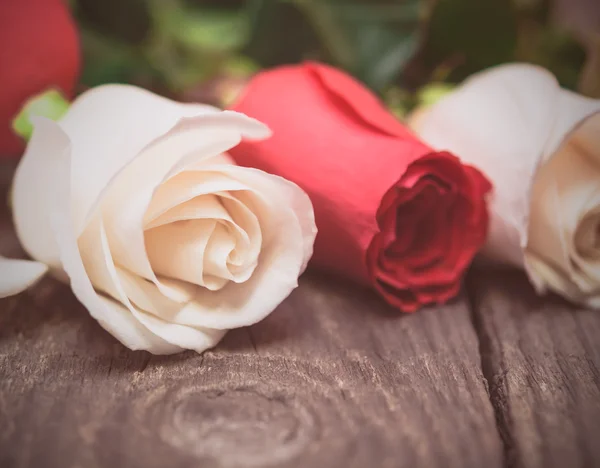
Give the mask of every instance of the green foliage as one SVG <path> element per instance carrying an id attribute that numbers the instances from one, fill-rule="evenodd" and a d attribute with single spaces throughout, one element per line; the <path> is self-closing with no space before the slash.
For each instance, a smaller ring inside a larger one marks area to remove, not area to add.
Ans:
<path id="1" fill-rule="evenodd" d="M 81 41 L 84 53 L 84 67 L 81 79 L 85 86 L 95 86 L 107 83 L 124 83 L 135 81 L 135 75 L 141 73 L 149 73 L 149 65 L 144 59 L 141 52 L 133 46 L 121 43 L 110 37 L 91 30 L 82 30 L 81 35 Z"/>
<path id="2" fill-rule="evenodd" d="M 318 32 L 334 63 L 346 69 L 376 90 L 381 90 L 397 79 L 404 66 L 413 55 L 418 45 L 420 12 L 418 0 L 408 0 L 396 3 L 376 1 L 361 3 L 351 3 L 342 1 L 294 0 Z"/>
<path id="3" fill-rule="evenodd" d="M 50 89 L 42 93 L 33 97 L 27 101 L 12 123 L 12 127 L 16 134 L 20 136 L 26 141 L 31 138 L 33 131 L 32 117 L 45 117 L 52 120 L 58 120 L 68 111 L 69 103 L 61 93 L 61 92 L 55 89 Z"/>
<path id="4" fill-rule="evenodd" d="M 390 106 L 400 116 L 421 102 L 431 89 L 444 90 L 448 83 L 456 84 L 470 74 L 497 64 L 518 60 L 536 63 L 549 68 L 565 87 L 586 89 L 596 92 L 598 54 L 587 61 L 585 77 L 581 73 L 587 58 L 584 49 L 571 30 L 550 19 L 554 2 L 565 8 L 563 0 L 104 0 L 73 0 L 73 8 L 81 28 L 85 65 L 82 80 L 88 86 L 109 82 L 132 82 L 172 96 L 207 95 L 200 88 L 223 89 L 214 82 L 245 79 L 258 69 L 307 60 L 321 60 L 343 68 L 386 98 Z"/>
<path id="5" fill-rule="evenodd" d="M 488 67 L 509 61 L 514 57 L 517 44 L 517 26 L 515 12 L 511 0 L 439 0 L 430 17 L 426 42 L 426 60 L 433 65 L 445 60 L 453 61 L 461 72 L 459 78 Z"/>
<path id="6" fill-rule="evenodd" d="M 144 40 L 150 32 L 151 28 L 150 13 L 146 0 L 74 0 L 78 15 L 84 26 L 100 33 L 107 38 L 128 43 L 137 43 Z"/>
<path id="7" fill-rule="evenodd" d="M 231 10 L 209 9 L 198 10 L 179 8 L 161 8 L 155 18 L 170 37 L 182 46 L 191 50 L 225 53 L 235 52 L 246 44 L 248 37 L 248 22 L 242 11 Z"/>

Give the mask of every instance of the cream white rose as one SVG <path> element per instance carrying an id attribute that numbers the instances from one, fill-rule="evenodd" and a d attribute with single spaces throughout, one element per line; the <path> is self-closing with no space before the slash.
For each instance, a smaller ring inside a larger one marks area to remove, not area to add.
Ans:
<path id="1" fill-rule="evenodd" d="M 481 169 L 494 184 L 494 193 L 490 208 L 491 218 L 489 237 L 482 255 L 493 261 L 523 267 L 540 293 L 551 289 L 577 302 L 600 308 L 600 101 L 583 97 L 561 88 L 553 75 L 539 67 L 523 64 L 511 64 L 497 67 L 473 76 L 460 87 L 429 108 L 419 110 L 410 122 L 414 130 L 434 148 L 451 150 L 465 161 Z"/>
<path id="2" fill-rule="evenodd" d="M 37 118 L 34 133 L 13 180 L 12 205 L 16 230 L 23 247 L 36 262 L 0 259 L 0 295 L 14 294 L 34 283 L 47 269 L 70 284 L 73 292 L 97 321 L 127 347 L 163 354 L 189 349 L 200 352 L 215 345 L 228 329 L 254 324 L 269 314 L 294 288 L 311 255 L 316 232 L 312 207 L 308 196 L 293 183 L 258 170 L 235 166 L 225 153 L 244 139 L 264 139 L 271 133 L 264 125 L 243 115 L 206 106 L 177 103 L 132 86 L 108 85 L 86 92 L 75 101 L 66 116 L 58 122 Z"/>

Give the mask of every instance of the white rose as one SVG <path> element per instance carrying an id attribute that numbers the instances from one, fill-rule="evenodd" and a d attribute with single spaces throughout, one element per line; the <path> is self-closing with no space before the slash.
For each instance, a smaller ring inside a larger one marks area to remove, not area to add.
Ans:
<path id="1" fill-rule="evenodd" d="M 163 354 L 189 349 L 200 352 L 215 345 L 228 329 L 254 324 L 269 314 L 294 288 L 311 255 L 316 231 L 311 201 L 295 184 L 257 170 L 233 165 L 225 153 L 243 139 L 264 139 L 271 133 L 264 125 L 243 115 L 206 106 L 177 103 L 132 86 L 108 85 L 86 92 L 75 101 L 66 116 L 58 122 L 36 118 L 34 134 L 14 177 L 12 203 L 15 225 L 21 244 L 36 262 L 0 259 L 0 295 L 14 294 L 30 285 L 49 268 L 57 277 L 69 282 L 74 293 L 97 321 L 127 347 Z"/>
<path id="2" fill-rule="evenodd" d="M 600 308 L 600 101 L 583 97 L 561 88 L 553 75 L 539 67 L 523 64 L 512 64 L 497 67 L 473 76 L 457 89 L 432 106 L 416 114 L 410 124 L 421 138 L 437 149 L 447 149 L 460 156 L 462 160 L 481 169 L 494 184 L 494 194 L 491 204 L 491 221 L 488 241 L 482 254 L 490 260 L 524 268 L 540 293 L 549 288 L 577 302 Z"/>

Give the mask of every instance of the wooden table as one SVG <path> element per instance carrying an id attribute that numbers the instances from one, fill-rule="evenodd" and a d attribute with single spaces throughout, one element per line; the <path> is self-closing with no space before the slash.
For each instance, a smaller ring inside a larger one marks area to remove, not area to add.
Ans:
<path id="1" fill-rule="evenodd" d="M 518 467 L 545 468 L 600 467 L 600 313 L 570 307 L 557 298 L 537 298 L 521 273 L 473 272 L 469 275 L 463 295 L 448 306 L 428 308 L 412 315 L 398 315 L 368 291 L 311 272 L 301 279 L 300 287 L 266 320 L 250 328 L 231 331 L 217 348 L 201 355 L 190 352 L 165 358 L 127 350 L 101 328 L 64 286 L 49 278 L 22 295 L 0 301 L 0 467 L 70 468 L 119 467 L 150 468 L 227 467 L 330 467 L 483 468 Z M 5 208 L 0 217 L 0 254 L 21 254 Z"/>

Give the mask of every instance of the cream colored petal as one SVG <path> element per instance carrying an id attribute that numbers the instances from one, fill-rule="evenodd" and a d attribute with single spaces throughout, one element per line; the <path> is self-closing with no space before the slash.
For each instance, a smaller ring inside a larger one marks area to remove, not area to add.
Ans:
<path id="1" fill-rule="evenodd" d="M 229 225 L 235 230 L 237 236 L 243 244 L 249 244 L 250 240 L 246 231 L 235 223 L 224 206 L 216 195 L 206 195 L 197 197 L 170 209 L 153 220 L 145 228 L 150 229 L 174 222 L 198 219 L 210 219 L 222 221 L 224 224 Z"/>
<path id="2" fill-rule="evenodd" d="M 244 268 L 237 268 L 229 263 L 235 251 L 236 247 L 236 240 L 234 235 L 232 235 L 230 229 L 221 223 L 218 223 L 211 237 L 207 246 L 204 258 L 204 268 L 205 274 L 233 281 L 237 283 L 244 282 L 250 277 L 256 266 L 256 262 Z"/>
<path id="3" fill-rule="evenodd" d="M 33 117 L 32 121 L 34 128 L 33 134 L 14 176 L 12 190 L 12 208 L 15 228 L 21 244 L 31 257 L 54 268 L 61 268 L 58 249 L 50 228 L 48 215 L 49 209 L 49 195 L 55 192 L 59 186 L 69 185 L 69 171 L 61 174 L 56 172 L 57 162 L 70 152 L 70 141 L 67 135 L 54 123 L 47 119 Z M 52 178 L 49 174 L 55 174 Z"/>
<path id="4" fill-rule="evenodd" d="M 75 239 L 66 232 L 61 230 L 61 225 L 66 219 L 57 211 L 53 218 L 54 229 L 59 241 L 59 246 L 65 271 L 69 276 L 74 294 L 100 324 L 104 328 L 127 347 L 133 350 L 146 350 L 155 354 L 169 354 L 180 352 L 181 348 L 173 345 L 152 332 L 136 319 L 126 307 L 115 301 L 100 295 L 95 291 L 86 273 L 79 253 L 77 249 Z"/>
<path id="5" fill-rule="evenodd" d="M 174 346 L 195 351 L 201 353 L 217 345 L 220 340 L 224 337 L 226 331 L 222 330 L 213 330 L 200 327 L 190 327 L 167 321 L 141 310 L 136 310 L 135 317 L 149 329 L 163 337 Z"/>
<path id="6" fill-rule="evenodd" d="M 600 294 L 597 293 L 597 294 L 589 296 L 580 302 L 582 304 L 586 307 L 592 309 L 600 309 Z"/>
<path id="7" fill-rule="evenodd" d="M 156 95 L 146 90 L 128 85 L 104 85 L 92 89 L 81 94 L 72 104 L 67 114 L 60 120 L 60 125 L 72 141 L 72 190 L 77 196 L 73 202 L 75 231 L 78 235 L 86 223 L 85 221 L 103 191 L 115 176 L 137 156 L 140 152 L 157 138 L 167 133 L 179 123 L 181 119 L 221 112 L 217 109 L 209 106 L 181 104 Z"/>
<path id="8" fill-rule="evenodd" d="M 131 309 L 131 304 L 126 293 L 123 289 L 117 269 L 114 264 L 101 216 L 97 214 L 90 221 L 78 241 L 79 248 L 86 271 L 95 289 L 107 294 L 127 307 Z M 171 300 L 181 304 L 189 302 L 195 295 L 197 286 L 172 278 L 167 278 L 158 276 L 163 291 L 167 291 L 166 296 Z"/>
<path id="9" fill-rule="evenodd" d="M 590 197 L 596 189 L 595 172 L 590 170 L 590 164 L 578 154 L 568 151 L 564 151 L 553 158 L 538 171 L 532 194 L 528 250 L 535 252 L 539 256 L 543 256 L 558 265 L 565 271 L 570 272 L 571 241 L 577 228 L 584 200 Z M 586 178 L 590 179 L 585 183 Z"/>
<path id="10" fill-rule="evenodd" d="M 156 285 L 119 268 L 118 272 L 124 288 L 128 296 L 135 305 L 133 315 L 156 334 L 162 337 L 176 346 L 186 349 L 191 349 L 200 353 L 215 346 L 222 338 L 226 332 L 220 330 L 216 330 L 199 327 L 188 327 L 168 322 L 162 318 L 174 315 L 181 306 L 162 295 Z"/>
<path id="11" fill-rule="evenodd" d="M 147 231 L 145 239 L 146 247 L 151 266 L 156 273 L 160 275 L 199 285 L 206 286 L 204 282 L 204 257 L 207 244 L 218 223 L 214 220 L 201 220 L 182 221 L 161 226 Z"/>
<path id="12" fill-rule="evenodd" d="M 562 145 L 540 169 L 536 177 L 532 196 L 528 251 L 534 253 L 539 260 L 543 259 L 562 271 L 584 295 L 600 288 L 600 278 L 595 258 L 586 254 L 577 245 L 582 225 L 590 213 L 597 212 L 600 208 L 600 114 L 596 114 L 583 122 L 570 134 Z M 543 289 L 547 282 L 552 289 L 551 281 L 539 275 L 546 271 L 539 268 L 527 268 L 533 282 Z M 597 223 L 587 230 L 597 237 Z M 594 240 L 588 244 L 599 250 Z"/>
<path id="13" fill-rule="evenodd" d="M 18 294 L 36 283 L 48 270 L 48 266 L 42 263 L 33 261 L 14 259 L 10 259 L 0 256 L 0 298 L 3 298 Z"/>
<path id="14" fill-rule="evenodd" d="M 97 213 L 89 222 L 84 231 L 78 240 L 79 251 L 87 274 L 95 290 L 106 294 L 127 307 L 130 307 L 127 295 L 123 289 L 109 249 L 108 242 L 101 216 Z"/>
<path id="15" fill-rule="evenodd" d="M 182 351 L 182 349 L 169 343 L 153 333 L 135 318 L 131 310 L 131 304 L 125 305 L 98 294 L 87 276 L 79 253 L 76 247 L 75 240 L 60 230 L 61 216 L 57 213 L 53 218 L 55 231 L 60 238 L 59 243 L 65 271 L 69 276 L 74 294 L 100 324 L 104 328 L 127 347 L 133 350 L 145 350 L 155 354 L 172 354 Z"/>
<path id="16" fill-rule="evenodd" d="M 217 291 L 221 289 L 226 286 L 229 281 L 227 278 L 219 277 L 215 276 L 205 273 L 203 276 L 203 282 L 205 288 L 211 291 Z M 190 302 L 195 299 L 193 298 Z"/>
<path id="17" fill-rule="evenodd" d="M 105 230 L 100 216 L 96 215 L 90 221 L 78 241 L 79 248 L 86 271 L 95 289 L 109 295 L 114 299 L 120 302 L 128 308 L 132 307 L 127 293 L 123 288 L 119 270 L 115 265 L 109 248 Z M 162 277 L 160 280 L 164 288 L 168 289 L 169 293 L 166 297 L 180 304 L 189 302 L 195 296 L 196 286 L 185 282 Z"/>
<path id="18" fill-rule="evenodd" d="M 189 201 L 181 202 L 181 192 L 183 188 L 179 189 L 176 184 L 170 184 L 168 182 L 164 185 L 165 191 L 162 186 L 154 196 L 146 215 L 145 229 L 149 229 L 178 221 L 197 219 L 211 219 L 232 222 L 231 218 L 217 196 L 213 194 L 209 194 L 195 197 L 190 197 Z"/>
<path id="19" fill-rule="evenodd" d="M 240 267 L 235 271 L 239 272 L 248 268 L 253 268 L 257 262 L 262 244 L 262 234 L 259 221 L 256 216 L 235 194 L 241 192 L 219 192 L 221 203 L 227 210 L 233 221 L 233 225 L 236 229 L 238 236 L 238 241 L 236 247 L 229 260 L 231 267 Z"/>
<path id="20" fill-rule="evenodd" d="M 56 240 L 58 249 L 63 267 L 70 280 L 72 289 L 75 295 L 97 321 L 108 331 L 126 346 L 131 349 L 143 349 L 158 354 L 168 354 L 180 351 L 179 347 L 172 345 L 148 330 L 123 306 L 110 299 L 101 296 L 95 291 L 85 270 L 74 233 L 71 209 L 71 192 L 69 183 L 58 184 L 55 191 L 46 194 L 49 200 L 48 206 L 52 207 L 49 216 L 51 228 Z M 60 175 L 70 175 L 70 155 L 66 153 L 55 159 L 53 167 L 48 170 L 47 177 L 51 178 Z M 44 125 L 57 125 L 53 122 L 46 121 Z"/>
<path id="21" fill-rule="evenodd" d="M 167 291 L 166 297 L 174 301 L 180 303 L 187 303 L 194 297 L 197 289 L 197 286 L 188 282 L 178 280 L 166 277 L 160 275 L 156 275 L 161 285 L 161 291 Z"/>
<path id="22" fill-rule="evenodd" d="M 545 149 L 546 156 L 545 157 L 546 161 L 561 146 L 572 131 L 580 126 L 583 121 L 600 112 L 600 99 L 592 99 L 561 88 L 559 96 L 559 104 L 554 125 Z M 597 140 L 593 135 L 584 136 L 583 132 L 580 130 L 578 138 L 583 144 Z M 596 126 L 589 125 L 585 131 L 592 133 L 598 131 Z"/>
<path id="23" fill-rule="evenodd" d="M 575 130 L 569 135 L 559 152 L 575 153 L 570 156 L 573 161 L 578 157 L 588 164 L 582 164 L 587 170 L 578 181 L 572 184 L 576 187 L 575 192 L 580 194 L 580 198 L 573 196 L 565 197 L 562 210 L 568 213 L 577 212 L 577 227 L 574 233 L 570 238 L 571 248 L 571 255 L 575 270 L 574 281 L 584 292 L 592 294 L 600 294 L 600 182 L 600 113 L 595 113 L 577 126 Z M 589 186 L 588 191 L 583 187 Z"/>
<path id="24" fill-rule="evenodd" d="M 230 197 L 210 194 L 198 196 L 180 204 L 176 204 L 182 197 L 182 187 L 177 186 L 177 177 L 167 182 L 155 195 L 149 209 L 151 222 L 146 226 L 147 231 L 171 223 L 200 219 L 214 220 L 219 221 L 206 246 L 206 250 L 203 279 L 204 285 L 212 290 L 219 289 L 226 284 L 226 280 L 245 281 L 255 266 L 260 249 L 261 235 L 257 219 L 251 214 L 247 216 L 247 208 L 238 206 L 233 202 L 235 217 L 242 224 L 240 225 L 229 215 L 228 210 L 219 199 Z M 213 273 L 216 270 L 206 263 L 208 258 L 213 256 L 224 247 L 217 242 L 220 237 L 229 247 L 226 257 L 228 271 L 222 270 L 227 265 L 221 265 L 219 270 L 223 275 Z M 146 241 L 148 250 L 148 234 Z M 153 217 L 160 212 L 159 217 Z"/>
<path id="25" fill-rule="evenodd" d="M 229 279 L 236 282 L 246 281 L 256 265 L 261 246 L 262 236 L 256 216 L 231 194 L 250 189 L 246 185 L 223 174 L 220 170 L 231 168 L 229 164 L 225 166 L 209 166 L 209 170 L 187 170 L 176 175 L 161 185 L 155 193 L 145 217 L 145 222 L 148 229 L 176 221 L 198 219 L 212 219 L 228 225 L 231 229 L 219 229 L 215 232 L 211 232 L 210 245 L 203 243 L 207 238 L 196 239 L 195 246 L 202 240 L 202 247 L 206 249 L 204 271 L 201 277 L 199 271 L 195 272 L 193 281 L 211 290 L 221 289 Z M 172 259 L 180 257 L 173 256 L 171 251 L 167 254 L 161 246 L 172 237 L 172 233 L 158 240 L 155 232 L 146 238 L 147 249 L 152 249 L 153 255 L 160 251 L 161 258 L 153 257 L 153 265 L 160 265 L 160 272 L 173 271 L 177 278 L 185 277 L 188 281 L 192 281 L 189 270 L 182 271 Z M 217 262 L 214 257 L 228 245 L 225 264 L 223 258 Z M 167 259 L 173 266 L 167 269 L 161 259 Z M 176 248 L 183 252 L 187 248 L 181 245 Z M 185 240 L 189 248 L 192 239 Z M 163 232 L 174 230 L 172 226 Z M 152 246 L 147 243 L 150 239 Z"/>
<path id="26" fill-rule="evenodd" d="M 174 131 L 157 140 L 145 150 L 129 165 L 123 170 L 108 189 L 102 202 L 102 208 L 111 252 L 118 263 L 129 270 L 155 283 L 164 294 L 168 294 L 155 276 L 146 253 L 144 242 L 144 219 L 146 211 L 157 188 L 172 176 L 177 174 L 187 165 L 204 158 L 219 154 L 236 145 L 245 136 L 258 139 L 268 135 L 268 129 L 261 124 L 240 114 L 232 112 L 221 112 L 182 121 Z"/>
<path id="27" fill-rule="evenodd" d="M 95 217 L 84 232 L 83 240 L 79 242 L 81 250 L 86 261 L 86 268 L 95 287 L 119 300 L 128 310 L 120 313 L 129 313 L 134 320 L 139 320 L 141 324 L 150 323 L 152 333 L 164 339 L 160 334 L 163 329 L 147 317 L 146 311 L 159 317 L 160 314 L 171 315 L 181 308 L 182 304 L 172 300 L 162 294 L 155 285 L 120 268 L 113 264 L 99 217 Z M 174 353 L 183 349 L 195 349 L 200 351 L 212 346 L 217 343 L 221 335 L 211 330 L 205 331 L 198 329 L 193 332 L 196 339 L 195 343 L 188 348 L 183 348 L 177 345 L 177 340 L 172 344 Z M 179 284 L 171 285 L 167 279 L 166 284 L 178 289 Z M 182 299 L 191 297 L 189 289 Z M 105 301 L 109 306 L 116 307 L 115 303 Z M 152 352 L 161 352 L 154 349 L 148 350 Z M 168 333 L 173 329 L 167 326 Z M 166 346 L 168 353 L 171 346 Z"/>
<path id="28" fill-rule="evenodd" d="M 239 141 L 240 135 L 249 138 L 260 138 L 269 135 L 268 129 L 255 121 L 233 112 L 224 112 L 205 106 L 184 105 L 162 98 L 140 89 L 128 86 L 105 86 L 83 94 L 74 104 L 61 124 L 72 137 L 73 145 L 73 186 L 77 195 L 74 199 L 75 228 L 77 233 L 82 230 L 105 191 L 113 194 L 119 190 L 105 190 L 106 184 L 113 184 L 117 175 L 125 168 L 131 166 L 140 152 L 147 148 L 140 157 L 146 161 L 137 165 L 153 170 L 151 175 L 176 170 L 179 164 L 212 154 L 194 154 L 194 150 L 205 149 L 212 143 L 202 141 L 202 133 L 195 132 L 198 126 L 204 125 L 213 128 L 221 125 L 232 134 L 231 141 Z M 138 263 L 136 271 L 157 282 L 164 294 L 173 295 L 173 291 L 160 283 L 153 275 L 143 252 L 142 236 L 139 232 L 137 237 L 130 236 L 126 233 L 118 239 L 117 245 L 129 237 L 132 246 L 131 253 L 126 249 L 113 249 L 117 258 L 124 254 L 124 263 Z M 138 203 L 143 194 L 124 207 L 130 210 L 142 209 L 143 204 Z M 106 227 L 110 242 L 115 242 L 113 223 L 106 219 Z M 153 181 L 147 171 L 137 179 Z M 218 138 L 223 132 L 219 128 L 211 137 Z M 191 145 L 192 133 L 201 139 Z M 113 102 L 118 104 L 119 112 L 114 112 Z M 192 117 L 206 117 L 200 122 Z M 177 153 L 176 148 L 190 153 Z M 161 149 L 165 150 L 165 154 L 159 155 Z M 150 146 L 158 137 L 159 142 Z M 219 116 L 210 119 L 209 114 Z M 231 145 L 224 145 L 225 150 Z"/>
<path id="29" fill-rule="evenodd" d="M 473 76 L 454 92 L 442 99 L 417 120 L 415 129 L 423 140 L 438 150 L 450 150 L 464 161 L 481 169 L 493 183 L 494 193 L 490 205 L 491 221 L 487 244 L 483 253 L 497 262 L 523 266 L 522 248 L 526 245 L 531 183 L 535 172 L 542 158 L 558 112 L 560 96 L 558 83 L 550 73 L 536 66 L 520 64 L 512 64 L 496 67 Z"/>
<path id="30" fill-rule="evenodd" d="M 144 223 L 147 227 L 154 225 L 155 220 L 173 208 L 195 199 L 200 201 L 195 202 L 199 209 L 203 208 L 197 204 L 210 203 L 210 200 L 205 200 L 204 196 L 222 192 L 247 190 L 249 188 L 244 184 L 227 176 L 219 171 L 195 170 L 187 170 L 176 175 L 159 186 L 154 195 L 149 206 L 144 219 Z M 213 210 L 217 208 L 212 206 L 207 209 Z"/>
<path id="31" fill-rule="evenodd" d="M 199 326 L 218 329 L 227 329 L 250 325 L 264 318 L 297 286 L 297 279 L 305 266 L 316 235 L 312 206 L 306 194 L 294 185 L 282 179 L 254 169 L 231 167 L 227 174 L 241 180 L 254 191 L 236 192 L 236 197 L 250 207 L 259 220 L 263 237 L 263 246 L 257 267 L 249 280 L 243 283 L 230 283 L 221 290 L 214 292 L 200 289 L 195 299 L 167 321 L 198 327 Z"/>
<path id="32" fill-rule="evenodd" d="M 100 325 L 126 347 L 132 350 L 144 350 L 156 355 L 168 355 L 178 353 L 190 348 L 184 348 L 176 345 L 160 337 L 156 334 L 142 322 L 139 319 L 137 315 L 139 313 L 134 307 L 135 315 L 121 304 L 107 297 L 100 295 L 96 295 L 97 299 L 92 299 L 92 295 L 87 295 L 81 296 L 77 295 L 78 299 L 84 304 L 92 316 L 97 319 Z M 85 297 L 86 302 L 82 301 L 81 297 Z M 103 319 L 98 319 L 99 315 Z"/>
<path id="33" fill-rule="evenodd" d="M 236 165 L 235 160 L 227 153 L 223 153 L 209 158 L 204 158 L 200 160 L 193 162 L 185 167 L 186 170 L 203 170 L 204 167 L 208 165 Z"/>
<path id="34" fill-rule="evenodd" d="M 317 228 L 315 223 L 313 207 L 310 199 L 306 193 L 299 187 L 295 184 L 283 178 L 254 169 L 235 166 L 222 166 L 221 170 L 231 177 L 243 182 L 254 189 L 257 193 L 270 194 L 269 196 L 277 197 L 280 204 L 287 207 L 287 209 L 296 215 L 301 231 L 304 260 L 301 270 L 303 273 L 313 253 L 314 240 L 317 234 Z M 212 166 L 210 169 L 218 168 L 220 166 Z"/>
<path id="35" fill-rule="evenodd" d="M 549 288 L 569 299 L 575 302 L 581 302 L 584 297 L 578 287 L 570 280 L 569 273 L 561 270 L 559 266 L 551 264 L 545 258 L 539 258 L 534 252 L 525 252 L 527 263 L 528 272 L 534 273 L 530 277 L 534 286 L 538 292 L 543 293 Z M 543 278 L 542 282 L 537 282 L 537 278 Z"/>
<path id="36" fill-rule="evenodd" d="M 573 239 L 574 250 L 579 253 L 582 261 L 589 260 L 600 261 L 600 241 L 599 237 L 600 215 L 600 188 L 599 186 L 593 198 L 596 203 L 593 209 L 587 210 L 580 223 Z"/>
<path id="37" fill-rule="evenodd" d="M 57 126 L 44 124 L 45 119 L 32 119 L 34 126 L 33 136 L 15 174 L 12 197 L 15 226 L 22 245 L 30 256 L 55 268 L 60 268 L 57 248 L 49 230 L 47 214 L 47 194 L 53 192 L 57 184 L 73 185 L 73 192 L 78 195 L 72 200 L 74 211 L 76 237 L 86 224 L 85 220 L 99 195 L 116 173 L 150 142 L 173 127 L 182 118 L 220 111 L 209 106 L 183 105 L 159 97 L 135 87 L 120 85 L 109 85 L 95 88 L 81 95 L 73 104 L 60 124 L 64 131 L 59 132 Z M 71 183 L 62 175 L 55 180 L 46 176 L 56 160 L 68 147 L 71 151 L 74 177 Z M 139 125 L 131 124 L 139 121 Z"/>
<path id="38" fill-rule="evenodd" d="M 579 167 L 584 170 L 577 180 L 571 179 L 570 184 L 564 186 L 560 209 L 562 214 L 560 217 L 565 220 L 564 224 L 560 227 L 569 257 L 571 269 L 564 269 L 570 272 L 572 280 L 585 294 L 600 288 L 600 264 L 597 259 L 600 252 L 598 235 L 600 202 L 600 166 L 589 166 L 589 171 L 584 171 L 587 164 L 583 164 Z M 588 246 L 578 245 L 580 232 L 587 227 Z M 568 176 L 572 177 L 578 172 L 573 170 L 575 165 L 571 164 L 569 169 L 565 169 L 558 180 L 563 180 Z M 592 218 L 592 223 L 586 222 L 591 216 L 593 211 L 597 212 L 594 221 Z M 574 162 L 580 158 L 573 154 L 570 161 Z M 591 253 L 585 253 L 585 246 Z M 534 228 L 533 219 L 530 228 Z"/>
<path id="39" fill-rule="evenodd" d="M 154 284 L 121 268 L 117 267 L 116 271 L 121 285 L 129 300 L 138 308 L 158 316 L 165 312 L 167 316 L 177 312 L 183 305 L 172 300 L 162 294 Z"/>

